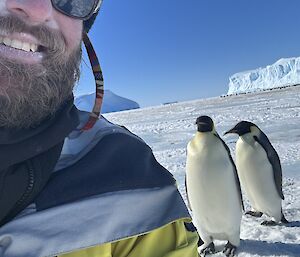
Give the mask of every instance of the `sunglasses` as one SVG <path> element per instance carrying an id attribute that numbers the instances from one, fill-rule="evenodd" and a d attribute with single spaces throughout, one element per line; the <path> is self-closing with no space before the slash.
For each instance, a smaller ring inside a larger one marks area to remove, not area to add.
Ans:
<path id="1" fill-rule="evenodd" d="M 87 20 L 95 13 L 99 10 L 102 3 L 102 0 L 51 0 L 53 7 L 58 11 L 70 17 L 71 17 L 82 20 Z"/>

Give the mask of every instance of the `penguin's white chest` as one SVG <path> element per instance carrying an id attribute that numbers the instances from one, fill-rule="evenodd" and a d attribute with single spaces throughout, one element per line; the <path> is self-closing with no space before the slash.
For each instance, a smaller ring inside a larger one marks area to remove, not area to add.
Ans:
<path id="1" fill-rule="evenodd" d="M 276 188 L 272 166 L 267 157 L 267 155 L 263 147 L 257 142 L 253 140 L 249 141 L 245 140 L 240 137 L 237 142 L 236 147 L 236 164 L 240 181 L 252 206 L 256 211 L 260 211 L 268 215 L 280 220 L 281 216 L 281 200 Z"/>
<path id="2" fill-rule="evenodd" d="M 198 228 L 206 233 L 221 239 L 225 239 L 227 234 L 231 234 L 235 231 L 239 231 L 239 226 L 241 218 L 241 209 L 237 186 L 235 181 L 233 168 L 227 152 L 222 143 L 216 136 L 210 134 L 202 138 L 196 137 L 188 144 L 186 170 L 187 188 L 189 199 L 193 213 L 194 220 Z"/>

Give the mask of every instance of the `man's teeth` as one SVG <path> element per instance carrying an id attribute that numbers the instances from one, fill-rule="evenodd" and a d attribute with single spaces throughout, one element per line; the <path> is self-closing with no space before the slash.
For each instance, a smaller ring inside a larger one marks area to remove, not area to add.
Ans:
<path id="1" fill-rule="evenodd" d="M 20 41 L 15 39 L 11 40 L 10 38 L 6 37 L 0 37 L 0 43 L 2 43 L 7 46 L 12 47 L 16 49 L 22 50 L 28 52 L 36 52 L 38 48 L 38 45 L 25 42 Z"/>

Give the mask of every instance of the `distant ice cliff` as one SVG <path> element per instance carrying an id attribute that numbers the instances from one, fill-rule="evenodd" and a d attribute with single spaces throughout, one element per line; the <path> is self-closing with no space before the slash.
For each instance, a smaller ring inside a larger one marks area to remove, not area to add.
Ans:
<path id="1" fill-rule="evenodd" d="M 300 57 L 293 58 L 284 58 L 279 60 L 273 64 L 265 67 L 243 72 L 236 73 L 229 78 L 229 86 L 228 95 L 232 94 L 236 94 L 248 92 L 253 92 L 268 89 L 289 86 L 300 84 Z"/>

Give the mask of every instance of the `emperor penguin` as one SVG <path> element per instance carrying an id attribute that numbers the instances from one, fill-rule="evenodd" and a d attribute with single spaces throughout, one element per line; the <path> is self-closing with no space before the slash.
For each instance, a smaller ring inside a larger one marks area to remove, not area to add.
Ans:
<path id="1" fill-rule="evenodd" d="M 284 196 L 282 190 L 282 171 L 279 156 L 267 137 L 258 126 L 251 122 L 247 121 L 241 121 L 224 134 L 235 133 L 239 135 L 236 145 L 236 164 L 239 178 L 252 207 L 252 210 L 245 213 L 257 217 L 261 217 L 263 213 L 272 218 L 273 220 L 262 222 L 262 225 L 274 225 L 279 222 L 288 223 L 282 212 L 282 200 L 284 200 Z"/>
<path id="2" fill-rule="evenodd" d="M 214 239 L 228 241 L 223 251 L 226 256 L 234 256 L 236 249 L 240 243 L 240 226 L 242 214 L 243 204 L 240 185 L 235 165 L 232 158 L 228 147 L 215 130 L 214 124 L 211 118 L 207 116 L 199 116 L 196 121 L 197 129 L 196 133 L 187 146 L 186 175 L 186 191 L 189 205 L 192 212 L 193 221 L 203 242 L 200 248 L 200 253 L 206 254 L 215 252 Z"/>

